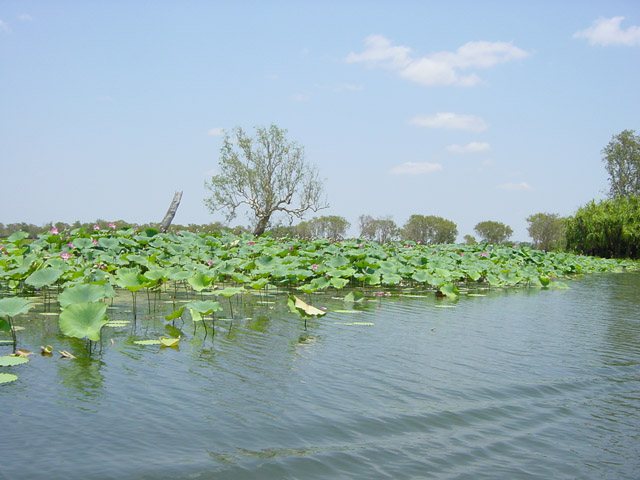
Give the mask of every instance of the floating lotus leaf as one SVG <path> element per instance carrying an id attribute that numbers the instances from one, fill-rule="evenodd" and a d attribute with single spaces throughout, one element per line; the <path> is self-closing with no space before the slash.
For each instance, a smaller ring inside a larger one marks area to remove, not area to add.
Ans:
<path id="1" fill-rule="evenodd" d="M 159 339 L 161 343 L 164 347 L 174 347 L 178 345 L 180 341 L 180 337 L 176 338 L 168 337 L 159 337 Z"/>
<path id="2" fill-rule="evenodd" d="M 296 296 L 289 296 L 288 303 L 289 308 L 292 313 L 295 313 L 302 317 L 320 317 L 326 315 L 327 312 L 307 304 Z"/>
<path id="3" fill-rule="evenodd" d="M 58 280 L 62 274 L 64 270 L 49 267 L 44 269 L 35 271 L 25 279 L 25 283 L 32 286 L 36 288 L 40 288 L 54 284 Z"/>
<path id="4" fill-rule="evenodd" d="M 26 363 L 30 360 L 29 359 L 22 356 L 0 356 L 0 366 L 12 366 Z"/>
<path id="5" fill-rule="evenodd" d="M 7 383 L 14 381 L 18 379 L 18 376 L 13 374 L 4 373 L 0 373 L 0 384 Z"/>
<path id="6" fill-rule="evenodd" d="M 59 325 L 61 330 L 65 335 L 77 338 L 87 338 L 93 341 L 98 341 L 100 338 L 100 330 L 108 321 L 106 314 L 107 306 L 103 303 L 87 303 L 71 304 L 63 309 L 59 318 Z"/>
<path id="7" fill-rule="evenodd" d="M 138 340 L 133 342 L 134 344 L 141 345 L 159 345 L 163 343 L 159 340 L 154 339 L 150 339 L 148 340 Z"/>
<path id="8" fill-rule="evenodd" d="M 0 299 L 0 316 L 6 316 L 13 317 L 22 313 L 25 313 L 31 309 L 35 305 L 33 303 L 23 298 L 17 297 L 8 297 Z"/>
<path id="9" fill-rule="evenodd" d="M 80 303 L 95 302 L 101 300 L 107 296 L 105 289 L 103 285 L 87 284 L 81 284 L 65 289 L 58 297 L 58 301 L 63 308 L 71 304 Z"/>

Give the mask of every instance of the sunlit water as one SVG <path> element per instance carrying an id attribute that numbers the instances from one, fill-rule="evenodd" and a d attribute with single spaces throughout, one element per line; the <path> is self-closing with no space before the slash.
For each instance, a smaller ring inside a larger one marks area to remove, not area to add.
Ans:
<path id="1" fill-rule="evenodd" d="M 28 364 L 0 369 L 20 375 L 17 381 L 0 386 L 0 478 L 113 479 L 628 479 L 640 478 L 640 274 L 607 274 L 571 280 L 569 290 L 520 289 L 463 296 L 454 302 L 435 298 L 385 297 L 354 306 L 323 296 L 305 296 L 317 306 L 328 306 L 330 313 L 304 328 L 304 321 L 283 310 L 287 297 L 269 297 L 270 302 L 250 311 L 250 320 L 218 321 L 215 337 L 187 321 L 181 327 L 184 337 L 178 349 L 133 345 L 133 339 L 155 338 L 164 332 L 164 318 L 172 305 L 158 302 L 155 307 L 167 309 L 148 318 L 145 295 L 139 295 L 137 325 L 105 329 L 102 345 L 89 358 L 82 343 L 55 336 L 57 316 L 36 314 L 15 323 L 28 327 L 18 333 L 19 347 L 37 351 L 42 343 L 81 354 L 74 360 L 33 355 Z M 110 308 L 109 317 L 132 319 L 132 314 Z M 0 346 L 0 354 L 10 353 L 10 346 Z"/>

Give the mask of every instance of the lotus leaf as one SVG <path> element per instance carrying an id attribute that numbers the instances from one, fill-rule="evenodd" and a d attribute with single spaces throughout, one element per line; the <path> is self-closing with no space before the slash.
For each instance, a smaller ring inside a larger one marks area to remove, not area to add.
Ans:
<path id="1" fill-rule="evenodd" d="M 100 330 L 108 321 L 106 314 L 107 306 L 103 303 L 96 303 L 89 302 L 83 303 L 72 304 L 63 309 L 59 318 L 59 325 L 61 330 L 65 335 L 77 338 L 87 338 L 93 341 L 98 341 L 100 338 Z"/>
<path id="2" fill-rule="evenodd" d="M 4 373 L 0 373 L 0 384 L 7 383 L 14 381 L 18 379 L 18 376 L 13 374 Z"/>
<path id="3" fill-rule="evenodd" d="M 22 313 L 25 313 L 31 309 L 35 305 L 33 303 L 23 298 L 17 297 L 8 297 L 0 299 L 0 316 L 6 316 L 13 317 Z"/>
<path id="4" fill-rule="evenodd" d="M 0 366 L 12 366 L 26 363 L 30 360 L 29 359 L 22 356 L 0 356 Z"/>
<path id="5" fill-rule="evenodd" d="M 36 288 L 40 288 L 54 284 L 60 277 L 64 272 L 60 269 L 49 267 L 34 272 L 25 279 L 25 283 L 32 286 Z"/>
<path id="6" fill-rule="evenodd" d="M 320 317 L 326 315 L 327 312 L 307 304 L 299 298 L 295 296 L 289 296 L 288 303 L 289 308 L 292 313 L 295 313 L 302 317 Z"/>
<path id="7" fill-rule="evenodd" d="M 58 300 L 61 306 L 65 307 L 72 304 L 79 303 L 95 302 L 101 300 L 107 296 L 104 286 L 92 284 L 80 284 L 64 290 L 58 297 Z"/>

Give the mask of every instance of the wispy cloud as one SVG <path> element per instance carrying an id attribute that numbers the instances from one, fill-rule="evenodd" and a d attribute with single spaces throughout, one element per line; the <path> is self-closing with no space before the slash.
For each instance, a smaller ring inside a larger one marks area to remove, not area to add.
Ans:
<path id="1" fill-rule="evenodd" d="M 0 20 L 0 32 L 9 32 L 10 30 L 9 25 L 1 19 Z"/>
<path id="2" fill-rule="evenodd" d="M 269 74 L 265 75 L 265 77 L 266 79 L 275 80 L 280 78 L 281 77 L 277 74 Z"/>
<path id="3" fill-rule="evenodd" d="M 207 135 L 212 136 L 216 136 L 216 137 L 220 136 L 224 136 L 225 132 L 226 131 L 222 128 L 220 127 L 216 127 L 209 130 L 208 129 Z"/>
<path id="4" fill-rule="evenodd" d="M 309 100 L 309 96 L 308 96 L 304 94 L 298 93 L 291 96 L 291 99 L 296 102 L 304 102 Z"/>
<path id="5" fill-rule="evenodd" d="M 483 142 L 471 142 L 466 145 L 450 145 L 446 147 L 446 150 L 450 151 L 450 152 L 462 154 L 467 153 L 474 153 L 478 152 L 487 151 L 490 149 L 490 144 Z"/>
<path id="6" fill-rule="evenodd" d="M 448 112 L 441 112 L 434 114 L 424 114 L 415 116 L 408 122 L 417 126 L 432 128 L 439 128 L 459 130 L 465 130 L 477 132 L 486 130 L 488 126 L 482 118 L 473 115 L 459 114 Z"/>
<path id="7" fill-rule="evenodd" d="M 365 50 L 361 53 L 351 53 L 344 59 L 348 63 L 362 63 L 369 67 L 376 67 L 389 69 L 395 71 L 401 77 L 426 86 L 446 85 L 471 86 L 478 84 L 481 80 L 475 73 L 467 74 L 461 74 L 460 70 L 474 68 L 488 68 L 498 64 L 527 57 L 529 53 L 507 42 L 494 42 L 478 41 L 466 43 L 453 52 L 446 51 L 433 53 L 422 57 L 411 57 L 411 48 L 404 46 L 393 46 L 390 40 L 381 35 L 370 35 L 365 40 Z"/>
<path id="8" fill-rule="evenodd" d="M 360 85 L 355 85 L 343 83 L 335 87 L 334 91 L 339 93 L 344 92 L 357 91 L 361 91 L 365 88 L 364 87 Z"/>
<path id="9" fill-rule="evenodd" d="M 573 38 L 587 38 L 589 45 L 596 45 L 609 46 L 613 45 L 640 46 L 640 26 L 630 26 L 625 30 L 621 29 L 620 24 L 625 17 L 620 16 L 609 18 L 600 18 L 594 21 L 589 28 L 574 33 Z"/>
<path id="10" fill-rule="evenodd" d="M 532 190 L 533 188 L 526 182 L 523 182 L 519 183 L 508 183 L 502 184 L 497 186 L 498 189 L 509 191 L 521 191 Z"/>
<path id="11" fill-rule="evenodd" d="M 439 163 L 417 162 L 406 162 L 393 168 L 388 172 L 395 175 L 410 175 L 427 174 L 443 170 L 443 166 Z"/>
<path id="12" fill-rule="evenodd" d="M 18 15 L 18 19 L 22 21 L 32 21 L 33 19 L 33 17 L 31 15 L 24 13 Z"/>

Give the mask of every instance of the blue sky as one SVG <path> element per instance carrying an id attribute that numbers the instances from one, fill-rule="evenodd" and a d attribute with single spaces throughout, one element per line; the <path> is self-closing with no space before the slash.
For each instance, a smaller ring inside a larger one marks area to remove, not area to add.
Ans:
<path id="1" fill-rule="evenodd" d="M 317 214 L 342 216 L 351 222 L 354 236 L 359 215 L 391 216 L 400 227 L 413 214 L 442 216 L 457 223 L 461 240 L 479 221 L 498 220 L 513 227 L 513 240 L 528 241 L 526 216 L 539 212 L 570 215 L 589 200 L 604 198 L 608 183 L 600 152 L 613 136 L 625 129 L 640 130 L 640 1 L 375 1 L 271 2 L 159 1 L 64 2 L 0 0 L 0 223 L 122 219 L 133 222 L 160 221 L 175 191 L 185 191 L 174 223 L 204 223 L 223 220 L 222 213 L 209 214 L 203 203 L 206 179 L 216 171 L 223 130 L 273 124 L 288 130 L 288 137 L 305 147 L 306 160 L 318 166 L 331 207 Z M 249 221 L 241 215 L 235 223 L 246 225 Z"/>

